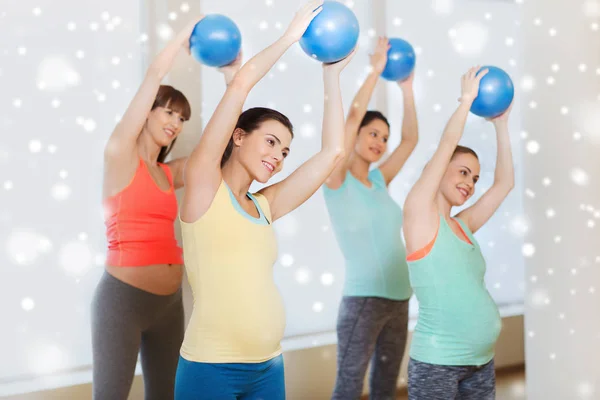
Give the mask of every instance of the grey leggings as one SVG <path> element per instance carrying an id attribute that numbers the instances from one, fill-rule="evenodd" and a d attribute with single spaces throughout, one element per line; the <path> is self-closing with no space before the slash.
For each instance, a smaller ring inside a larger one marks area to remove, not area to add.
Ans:
<path id="1" fill-rule="evenodd" d="M 168 400 L 174 398 L 174 384 L 180 348 L 184 333 L 184 316 L 181 289 L 170 295 L 156 295 L 134 287 L 123 282 L 105 272 L 96 289 L 92 303 L 93 388 L 93 400 L 126 400 L 129 394 L 134 375 L 138 354 L 140 350 L 146 400 Z"/>
<path id="2" fill-rule="evenodd" d="M 436 365 L 417 361 L 411 358 L 409 362 L 408 379 L 409 400 L 495 400 L 495 369 L 493 360 L 482 366 L 452 366 Z"/>
<path id="3" fill-rule="evenodd" d="M 370 399 L 385 400 L 391 400 L 396 398 L 397 382 L 399 372 L 406 345 L 408 318 L 408 300 L 399 301 L 376 297 L 361 297 L 347 296 L 342 299 L 337 322 L 338 350 L 338 368 L 335 387 L 332 399 L 337 400 L 352 400 L 361 398 L 364 378 L 370 360 L 372 361 L 370 377 Z"/>

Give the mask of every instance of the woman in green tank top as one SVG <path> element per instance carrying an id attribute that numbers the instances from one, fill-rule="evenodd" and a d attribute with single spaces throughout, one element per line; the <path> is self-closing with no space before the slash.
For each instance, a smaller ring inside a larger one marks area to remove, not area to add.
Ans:
<path id="1" fill-rule="evenodd" d="M 461 206 L 473 195 L 480 169 L 478 157 L 473 150 L 459 145 L 471 106 L 478 94 L 480 80 L 487 72 L 476 67 L 471 69 L 462 77 L 460 105 L 447 124 L 437 150 L 407 197 L 404 207 L 404 228 L 411 285 L 419 303 L 419 316 L 411 344 L 409 368 L 409 399 L 467 399 L 490 400 L 495 398 L 494 347 L 501 328 L 501 321 L 497 307 L 484 284 L 485 261 L 473 234 L 490 219 L 514 186 L 513 163 L 508 128 L 509 111 L 491 120 L 495 127 L 497 138 L 497 161 L 494 182 L 490 189 L 474 204 L 452 217 L 452 207 Z"/>

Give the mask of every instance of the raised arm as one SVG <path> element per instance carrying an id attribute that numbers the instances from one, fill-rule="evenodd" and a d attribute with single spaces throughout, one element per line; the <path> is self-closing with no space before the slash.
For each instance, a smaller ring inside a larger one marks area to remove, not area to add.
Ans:
<path id="1" fill-rule="evenodd" d="M 187 156 L 172 160 L 167 163 L 171 171 L 173 178 L 174 184 L 174 188 L 178 189 L 184 186 L 184 180 L 183 175 L 185 164 L 188 158 Z M 241 51 L 237 58 L 230 64 L 226 66 L 219 68 L 219 70 L 223 75 L 225 80 L 226 86 L 230 86 L 229 85 L 241 67 L 242 54 Z"/>
<path id="2" fill-rule="evenodd" d="M 374 52 L 370 57 L 371 71 L 353 100 L 345 123 L 344 155 L 337 164 L 325 183 L 330 189 L 338 189 L 344 182 L 349 165 L 349 161 L 355 145 L 360 124 L 366 114 L 369 103 L 376 85 L 387 61 L 387 52 L 390 46 L 387 38 L 379 38 Z"/>
<path id="3" fill-rule="evenodd" d="M 142 83 L 121 119 L 110 136 L 105 149 L 105 160 L 113 164 L 120 161 L 130 162 L 126 156 L 135 157 L 136 142 L 151 109 L 160 86 L 161 82 L 171 69 L 175 58 L 181 50 L 189 50 L 189 38 L 197 22 L 201 21 L 201 18 L 190 23 L 173 39 L 167 45 L 155 58 L 149 67 Z"/>
<path id="4" fill-rule="evenodd" d="M 385 180 L 388 185 L 397 175 L 417 145 L 418 139 L 418 125 L 414 98 L 413 87 L 414 72 L 406 80 L 398 82 L 403 94 L 403 120 L 400 144 L 396 148 L 384 163 L 379 167 Z"/>
<path id="5" fill-rule="evenodd" d="M 462 136 L 467 117 L 472 103 L 477 96 L 481 78 L 486 74 L 487 69 L 477 74 L 479 67 L 470 69 L 461 79 L 461 92 L 460 105 L 451 117 L 445 128 L 437 150 L 425 167 L 421 175 L 409 193 L 404 205 L 404 228 L 407 250 L 411 251 L 425 246 L 434 235 L 437 228 L 438 213 L 435 201 L 438 190 L 454 151 Z"/>
<path id="6" fill-rule="evenodd" d="M 354 50 L 348 57 L 334 64 L 323 65 L 324 93 L 324 110 L 322 140 L 322 146 L 320 152 L 313 156 L 283 181 L 265 188 L 261 191 L 269 201 L 273 222 L 298 207 L 314 194 L 327 178 L 344 153 L 344 120 L 339 78 L 340 73 L 349 62 L 356 50 Z"/>
<path id="7" fill-rule="evenodd" d="M 304 5 L 296 14 L 283 36 L 270 46 L 262 51 L 247 62 L 234 77 L 208 123 L 199 142 L 192 152 L 186 164 L 184 172 L 184 180 L 186 188 L 182 206 L 181 217 L 187 221 L 194 221 L 201 217 L 211 204 L 222 178 L 220 164 L 225 149 L 234 129 L 244 103 L 250 91 L 260 79 L 264 76 L 291 45 L 299 40 L 314 17 L 321 11 L 323 0 L 313 0 Z"/>
<path id="8" fill-rule="evenodd" d="M 507 196 L 514 187 L 514 173 L 513 162 L 508 125 L 508 117 L 513 105 L 502 115 L 496 118 L 491 121 L 495 127 L 497 139 L 497 159 L 493 184 L 489 190 L 484 193 L 478 201 L 470 207 L 457 214 L 467 225 L 472 232 L 476 232 L 480 228 L 487 222 L 496 211 Z"/>

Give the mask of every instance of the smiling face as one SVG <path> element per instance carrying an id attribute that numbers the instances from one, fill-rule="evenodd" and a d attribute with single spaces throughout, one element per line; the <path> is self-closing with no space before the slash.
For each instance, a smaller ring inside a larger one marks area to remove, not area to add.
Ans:
<path id="1" fill-rule="evenodd" d="M 258 128 L 250 132 L 244 132 L 239 130 L 234 133 L 234 142 L 238 150 L 235 155 L 236 159 L 240 162 L 249 173 L 251 177 L 261 183 L 265 183 L 283 168 L 283 162 L 289 153 L 292 140 L 292 134 L 288 128 L 279 121 L 272 120 L 268 120 L 261 123 Z"/>
<path id="2" fill-rule="evenodd" d="M 383 120 L 376 118 L 360 128 L 358 134 L 354 151 L 361 158 L 370 163 L 379 161 L 387 149 L 387 144 L 389 137 L 389 127 Z"/>
<path id="3" fill-rule="evenodd" d="M 161 147 L 158 161 L 163 162 L 183 127 L 183 123 L 191 118 L 191 109 L 188 101 L 182 93 L 173 87 L 166 85 L 161 85 L 158 91 L 150 112 L 149 112 L 142 134 L 149 134 L 154 142 Z"/>
<path id="4" fill-rule="evenodd" d="M 186 120 L 183 114 L 171 108 L 169 104 L 164 107 L 156 107 L 149 113 L 146 126 L 154 141 L 161 147 L 169 146 L 177 137 L 183 128 L 183 124 Z"/>
<path id="5" fill-rule="evenodd" d="M 480 169 L 480 163 L 476 156 L 470 153 L 456 153 L 450 162 L 440 185 L 440 191 L 451 206 L 462 206 L 474 193 L 475 189 L 475 185 L 479 179 Z"/>

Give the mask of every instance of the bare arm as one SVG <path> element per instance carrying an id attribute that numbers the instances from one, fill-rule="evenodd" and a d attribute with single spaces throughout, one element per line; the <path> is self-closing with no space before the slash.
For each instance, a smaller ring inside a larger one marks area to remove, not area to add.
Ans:
<path id="1" fill-rule="evenodd" d="M 397 175 L 417 145 L 418 139 L 418 124 L 413 89 L 414 72 L 409 78 L 404 81 L 398 83 L 402 90 L 403 96 L 403 120 L 401 138 L 400 143 L 384 163 L 379 168 L 385 180 L 388 185 Z"/>
<path id="2" fill-rule="evenodd" d="M 491 217 L 496 211 L 507 196 L 514 187 L 514 173 L 513 162 L 508 125 L 508 120 L 510 109 L 502 115 L 492 121 L 495 127 L 497 139 L 497 160 L 493 185 L 475 204 L 459 213 L 458 215 L 467 225 L 472 232 L 475 232 L 483 226 Z"/>
<path id="3" fill-rule="evenodd" d="M 340 90 L 339 75 L 343 68 L 348 64 L 354 52 L 345 59 L 334 64 L 324 65 L 323 75 L 324 81 L 324 113 L 321 151 L 304 163 L 288 177 L 282 181 L 266 188 L 261 191 L 269 201 L 273 222 L 298 207 L 311 197 L 325 181 L 343 155 L 344 139 L 344 117 Z"/>
<path id="4" fill-rule="evenodd" d="M 184 180 L 183 175 L 185 164 L 187 161 L 188 157 L 181 157 L 166 163 L 170 167 L 173 178 L 175 190 L 184 186 Z M 223 75 L 225 80 L 226 86 L 229 86 L 236 74 L 240 70 L 242 57 L 241 52 L 240 53 L 234 62 L 226 66 L 219 68 L 219 70 Z"/>
<path id="5" fill-rule="evenodd" d="M 158 54 L 149 67 L 142 83 L 123 116 L 112 133 L 105 148 L 105 158 L 110 159 L 121 159 L 123 155 L 132 155 L 135 151 L 136 142 L 153 104 L 162 80 L 169 72 L 178 53 L 183 49 L 189 51 L 189 38 L 196 24 L 200 20 L 195 20 L 189 24 Z"/>
<path id="6" fill-rule="evenodd" d="M 435 201 L 436 195 L 453 153 L 462 136 L 467 117 L 471 106 L 478 93 L 480 79 L 487 73 L 486 69 L 477 75 L 478 67 L 470 69 L 462 78 L 461 86 L 462 94 L 459 107 L 452 116 L 447 124 L 439 144 L 438 148 L 431 159 L 425 167 L 420 177 L 408 194 L 404 207 L 404 229 L 407 248 L 409 252 L 425 246 L 435 234 L 438 223 L 438 218 Z"/>
<path id="7" fill-rule="evenodd" d="M 313 0 L 303 6 L 296 14 L 285 34 L 274 43 L 249 60 L 239 71 L 228 86 L 224 95 L 208 123 L 199 142 L 192 152 L 185 167 L 184 176 L 185 185 L 187 189 L 183 201 L 181 215 L 185 221 L 195 221 L 203 215 L 211 204 L 222 178 L 220 164 L 223 153 L 232 134 L 246 98 L 251 90 L 264 76 L 292 44 L 298 41 L 312 20 L 321 10 L 322 0 Z"/>
<path id="8" fill-rule="evenodd" d="M 352 102 L 345 124 L 344 156 L 342 157 L 325 183 L 330 189 L 338 189 L 344 182 L 349 165 L 349 160 L 354 148 L 360 124 L 366 114 L 369 103 L 376 85 L 387 61 L 387 52 L 389 48 L 389 42 L 387 38 L 379 38 L 374 54 L 370 58 L 371 66 L 372 70 L 355 96 Z"/>

